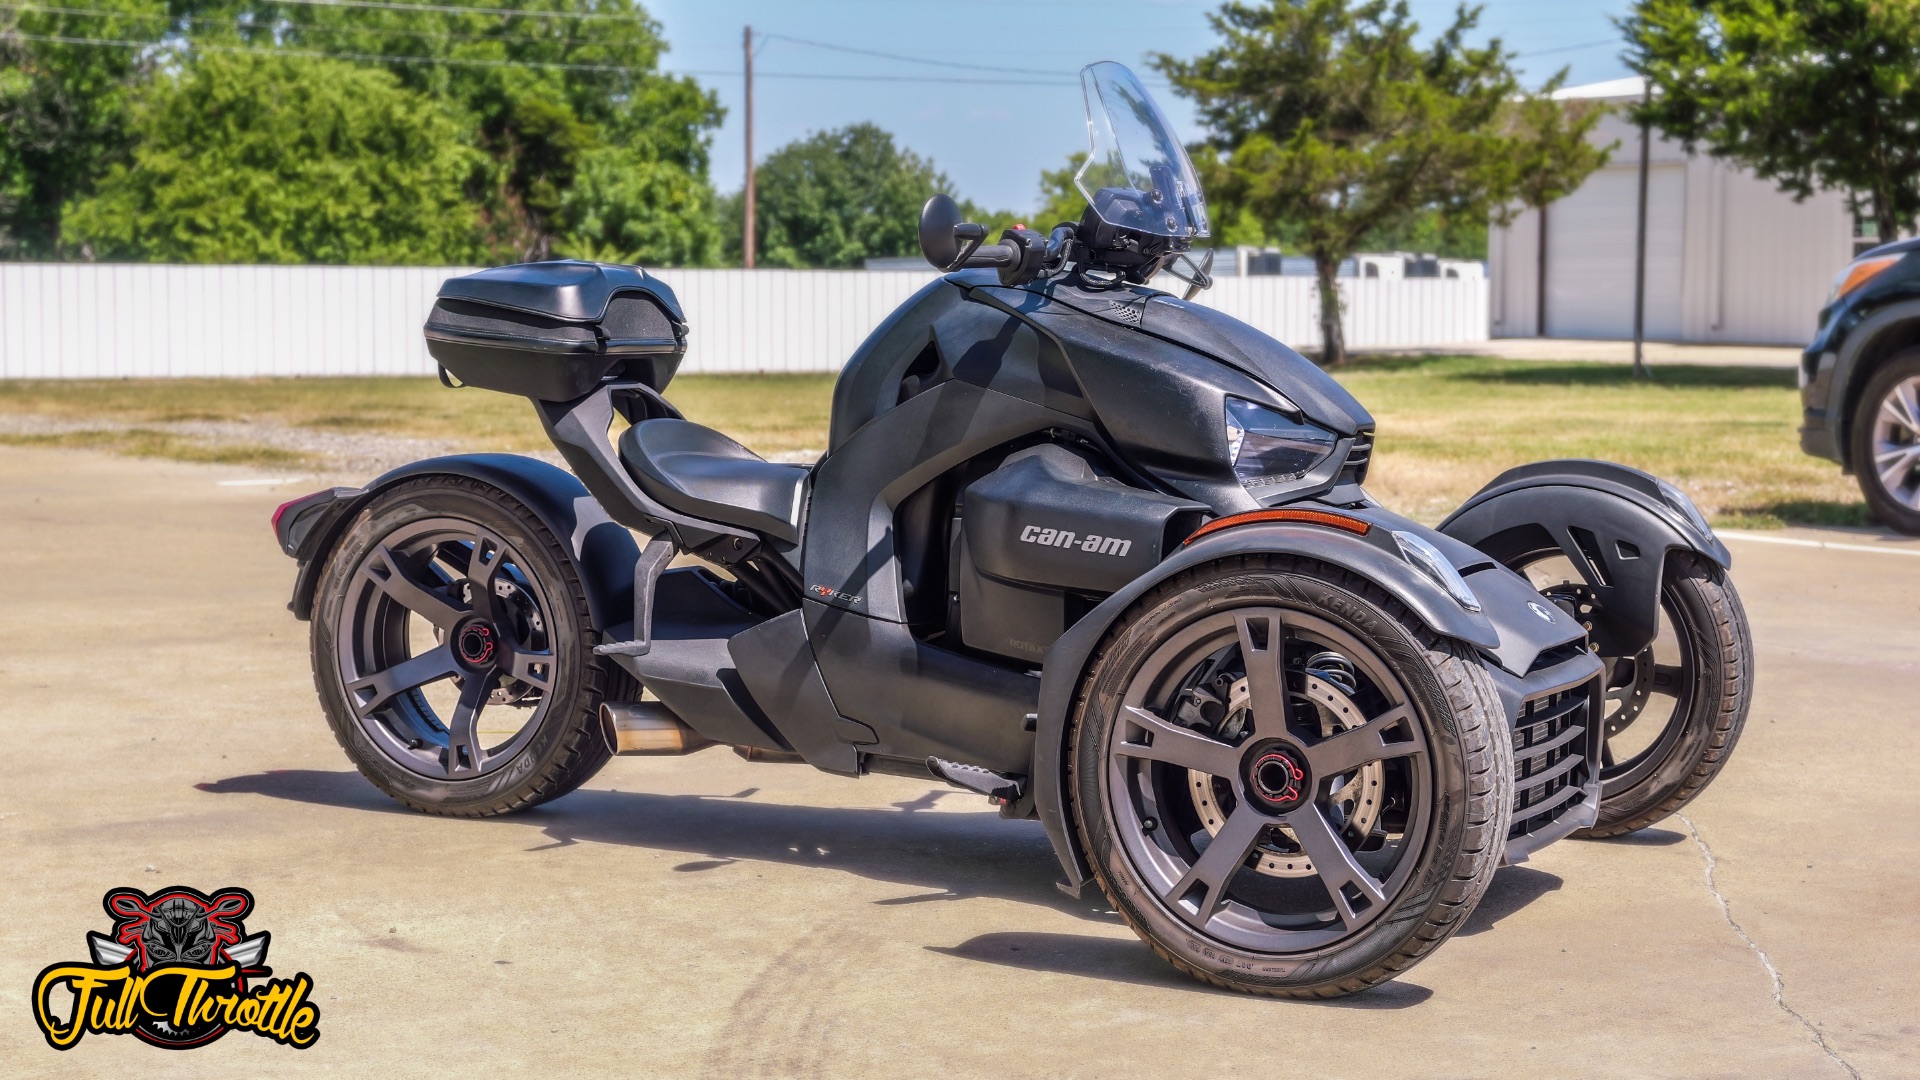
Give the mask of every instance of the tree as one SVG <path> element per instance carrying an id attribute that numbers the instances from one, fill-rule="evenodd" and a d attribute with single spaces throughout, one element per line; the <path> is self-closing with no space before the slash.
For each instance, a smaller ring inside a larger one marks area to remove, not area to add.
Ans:
<path id="1" fill-rule="evenodd" d="M 1714 154 L 1737 162 L 1801 200 L 1821 187 L 1846 191 L 1855 213 L 1870 214 L 1883 241 L 1894 238 L 1920 216 L 1920 51 L 1920 6 L 1897 0 L 1640 0 L 1622 24 L 1629 45 L 1628 65 L 1647 79 L 1653 96 L 1635 115 L 1692 148 L 1703 144 Z"/>
<path id="2" fill-rule="evenodd" d="M 383 65 L 407 88 L 437 98 L 459 113 L 492 164 L 467 194 L 484 208 L 489 244 L 498 256 L 542 260 L 561 248 L 621 250 L 653 260 L 709 262 L 717 255 L 708 169 L 711 138 L 724 116 L 716 96 L 689 77 L 664 75 L 657 68 L 667 47 L 658 25 L 635 0 L 513 0 L 519 15 L 448 11 L 443 4 L 407 9 L 280 4 L 269 0 L 201 0 L 200 11 L 220 11 L 224 34 L 240 41 L 357 56 L 391 56 Z M 646 175 L 615 182 L 621 165 Z M 568 195 L 584 179 L 593 197 Z M 633 248 L 640 236 L 653 237 L 656 248 Z"/>
<path id="3" fill-rule="evenodd" d="M 1055 170 L 1043 170 L 1040 179 L 1041 205 L 1032 224 L 1035 229 L 1049 230 L 1059 223 L 1070 221 L 1078 222 L 1087 208 L 1087 200 L 1075 183 L 1075 175 L 1084 165 L 1088 157 L 1087 151 L 1075 151 L 1062 168 Z"/>
<path id="4" fill-rule="evenodd" d="M 1246 208 L 1265 221 L 1283 223 L 1314 262 L 1319 288 L 1323 364 L 1336 365 L 1346 358 L 1335 277 L 1339 264 L 1371 236 L 1390 233 L 1429 211 L 1454 221 L 1500 214 L 1519 191 L 1524 170 L 1549 168 L 1532 150 L 1527 128 L 1514 122 L 1515 104 L 1526 100 L 1499 40 L 1474 48 L 1464 40 L 1477 24 L 1478 10 L 1462 7 L 1450 25 L 1422 46 L 1404 0 L 1270 0 L 1260 5 L 1235 0 L 1208 17 L 1223 44 L 1192 61 L 1157 53 L 1153 62 L 1196 106 L 1209 132 L 1200 169 L 1225 203 Z M 1579 163 L 1556 160 L 1571 187 Z M 1584 137 L 1598 117 L 1570 121 Z"/>
<path id="5" fill-rule="evenodd" d="M 130 150 L 125 124 L 130 86 L 152 68 L 152 57 L 134 49 L 93 47 L 46 38 L 146 39 L 167 26 L 167 8 L 163 0 L 92 0 L 89 14 L 78 9 L 32 10 L 16 7 L 0 10 L 0 259 L 46 259 L 60 257 L 60 214 L 63 204 L 90 191 L 95 180 Z"/>
<path id="6" fill-rule="evenodd" d="M 436 101 L 402 87 L 385 71 L 329 60 L 261 53 L 205 55 L 149 84 L 134 105 L 130 127 L 136 142 L 129 161 L 112 167 L 94 194 L 66 207 L 62 235 L 68 246 L 85 246 L 93 257 L 142 261 L 274 263 L 442 264 L 471 262 L 482 255 L 480 221 L 461 191 L 485 160 L 462 141 L 461 122 Z"/>
<path id="7" fill-rule="evenodd" d="M 860 123 L 791 142 L 773 152 L 756 167 L 756 246 L 760 263 L 774 267 L 856 267 L 868 258 L 918 254 L 918 215 L 925 201 L 935 193 L 952 191 L 950 181 L 932 162 L 896 145 L 891 134 L 871 123 Z M 988 211 L 962 199 L 961 210 L 967 220 L 1002 227 L 1015 221 L 1013 215 Z M 730 254 L 739 250 L 739 197 L 728 199 Z"/>
<path id="8" fill-rule="evenodd" d="M 708 266 L 719 261 L 723 235 L 710 186 L 683 168 L 653 159 L 629 146 L 599 147 L 585 153 L 575 169 L 573 183 L 560 198 L 559 211 L 568 231 L 555 241 L 556 254 L 598 261 L 663 266 Z"/>

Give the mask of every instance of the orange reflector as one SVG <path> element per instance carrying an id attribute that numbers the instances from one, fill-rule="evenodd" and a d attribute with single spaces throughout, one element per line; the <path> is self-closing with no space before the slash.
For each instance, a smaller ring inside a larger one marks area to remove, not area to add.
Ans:
<path id="1" fill-rule="evenodd" d="M 1363 536 L 1370 532 L 1371 526 L 1368 522 L 1343 515 L 1318 510 L 1281 508 L 1247 512 L 1217 519 L 1204 525 L 1189 536 L 1183 543 L 1190 543 L 1211 533 L 1246 524 L 1274 522 L 1311 524 L 1338 529 Z"/>
<path id="2" fill-rule="evenodd" d="M 1843 271 L 1844 275 L 1834 289 L 1832 299 L 1838 299 L 1860 287 L 1879 274 L 1902 260 L 1904 253 L 1861 260 L 1851 264 Z"/>

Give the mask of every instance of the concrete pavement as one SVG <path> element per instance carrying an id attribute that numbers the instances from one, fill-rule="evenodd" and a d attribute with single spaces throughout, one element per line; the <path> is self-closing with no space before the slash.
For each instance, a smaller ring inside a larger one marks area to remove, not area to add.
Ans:
<path id="1" fill-rule="evenodd" d="M 305 629 L 283 610 L 292 570 L 266 529 L 271 506 L 308 488 L 217 487 L 239 470 L 0 448 L 0 732 L 0 873 L 11 887 L 0 932 L 0 1073 L 10 1076 L 517 1075 L 1008 1077 L 1913 1076 L 1919 1059 L 1920 753 L 1913 704 L 1920 686 L 1920 557 L 1730 539 L 1759 651 L 1759 697 L 1737 754 L 1717 783 L 1680 817 L 1619 842 L 1564 842 L 1501 874 L 1465 931 L 1398 982 L 1340 1003 L 1282 1003 L 1210 991 L 1167 969 L 1098 902 L 1065 899 L 1039 826 L 1001 821 L 977 797 L 900 778 L 839 779 L 801 766 L 747 764 L 718 748 L 682 759 L 617 759 L 581 792 L 517 818 L 467 823 L 402 812 L 353 772 L 322 721 L 308 674 Z M 163 1052 L 125 1037 L 89 1036 L 65 1054 L 47 1048 L 30 1019 L 28 985 L 45 964 L 83 959 L 109 887 L 248 887 L 278 975 L 310 972 L 323 1014 L 318 1045 L 298 1052 L 240 1033 L 199 1051 Z M 1797 530 L 1768 535 L 1920 552 L 1916 542 Z"/>

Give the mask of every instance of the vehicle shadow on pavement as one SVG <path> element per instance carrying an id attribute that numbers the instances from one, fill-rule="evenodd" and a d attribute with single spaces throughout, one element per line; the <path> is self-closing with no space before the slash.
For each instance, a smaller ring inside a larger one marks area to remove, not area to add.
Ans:
<path id="1" fill-rule="evenodd" d="M 1037 821 L 1007 821 L 986 813 L 920 813 L 922 799 L 897 808 L 828 807 L 755 801 L 750 790 L 729 796 L 675 795 L 596 790 L 578 791 L 553 803 L 513 816 L 467 821 L 441 819 L 447 829 L 509 825 L 538 828 L 550 841 L 527 849 L 539 852 L 589 842 L 686 853 L 693 859 L 674 868 L 682 873 L 719 872 L 741 860 L 821 867 L 921 890 L 874 903 L 893 905 L 990 897 L 1046 907 L 1092 921 L 1119 923 L 1100 896 L 1076 901 L 1054 888 L 1061 875 L 1050 845 Z M 428 820 L 389 801 L 354 771 L 277 770 L 196 784 L 199 791 L 217 794 L 250 794 L 352 810 L 393 813 Z"/>
<path id="2" fill-rule="evenodd" d="M 1560 876 L 1525 866 L 1511 865 L 1498 869 L 1482 899 L 1458 932 L 1460 936 L 1471 936 L 1490 930 L 1500 921 L 1516 913 L 1548 893 L 1559 890 L 1564 882 Z"/>
<path id="3" fill-rule="evenodd" d="M 949 956 L 1026 970 L 1061 974 L 1235 998 L 1245 995 L 1209 986 L 1177 973 L 1135 937 L 1113 938 L 1042 932 L 1002 932 L 979 935 L 952 947 L 926 946 L 927 950 Z M 1328 1000 L 1304 1001 L 1298 1004 L 1347 1009 L 1395 1010 L 1418 1005 L 1434 995 L 1432 989 L 1400 979 L 1352 997 Z"/>

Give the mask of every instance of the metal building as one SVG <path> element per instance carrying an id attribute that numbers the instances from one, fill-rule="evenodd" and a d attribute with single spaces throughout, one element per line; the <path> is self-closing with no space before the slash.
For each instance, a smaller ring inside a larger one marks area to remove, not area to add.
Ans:
<path id="1" fill-rule="evenodd" d="M 1735 344 L 1803 345 L 1811 336 L 1835 274 L 1855 251 L 1855 223 L 1842 192 L 1821 192 L 1799 203 L 1769 182 L 1703 153 L 1691 156 L 1655 131 L 1648 159 L 1645 337 L 1653 341 Z M 1542 211 L 1526 210 L 1507 228 L 1493 228 L 1489 234 L 1490 322 L 1493 337 L 1632 338 L 1640 131 L 1617 112 L 1602 119 L 1593 137 L 1598 146 L 1618 142 L 1608 166 L 1597 171 L 1576 191 Z M 1640 99 L 1644 86 L 1638 77 L 1564 89 L 1557 96 L 1627 106 Z"/>

